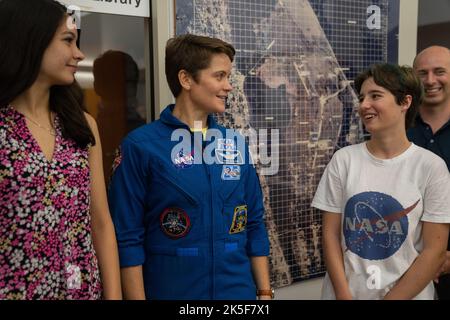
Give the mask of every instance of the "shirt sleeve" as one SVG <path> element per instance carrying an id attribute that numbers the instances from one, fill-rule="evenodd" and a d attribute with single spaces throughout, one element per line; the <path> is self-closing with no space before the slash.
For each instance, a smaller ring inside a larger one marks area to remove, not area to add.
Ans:
<path id="1" fill-rule="evenodd" d="M 427 185 L 424 192 L 424 212 L 421 220 L 426 222 L 443 223 L 450 223 L 450 175 L 444 160 L 438 159 L 432 166 Z"/>
<path id="2" fill-rule="evenodd" d="M 342 207 L 343 195 L 342 183 L 340 177 L 338 167 L 338 153 L 335 153 L 330 161 L 327 166 L 322 176 L 312 202 L 311 206 L 324 211 L 336 213 L 342 213 L 343 209 Z"/>
<path id="3" fill-rule="evenodd" d="M 246 184 L 246 191 L 247 199 L 246 199 L 248 210 L 247 233 L 247 242 L 246 251 L 249 256 L 268 256 L 270 252 L 270 246 L 265 223 L 264 218 L 264 211 L 263 195 L 261 190 L 260 181 L 255 168 L 252 164 L 248 164 L 248 172 Z"/>
<path id="4" fill-rule="evenodd" d="M 144 226 L 144 201 L 147 188 L 148 174 L 145 169 L 145 156 L 137 144 L 129 138 L 126 138 L 121 145 L 121 160 L 113 175 L 108 195 L 110 210 L 116 233 L 118 245 L 120 262 L 120 266 L 123 267 L 142 265 L 145 261 L 144 240 L 145 227 Z"/>

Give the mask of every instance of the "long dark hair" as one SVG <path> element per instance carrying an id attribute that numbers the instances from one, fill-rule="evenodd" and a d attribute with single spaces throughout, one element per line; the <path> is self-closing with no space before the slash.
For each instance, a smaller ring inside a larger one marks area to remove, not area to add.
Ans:
<path id="1" fill-rule="evenodd" d="M 0 108 L 5 108 L 17 97 L 31 87 L 36 80 L 39 74 L 44 53 L 51 42 L 58 28 L 65 21 L 67 8 L 55 0 L 0 0 Z M 90 144 L 95 146 L 95 139 L 84 114 L 86 110 L 81 89 L 75 81 L 72 85 L 64 86 L 53 86 L 50 90 L 50 110 L 56 113 L 60 121 L 63 137 L 74 141 L 80 148 L 85 148 Z"/>

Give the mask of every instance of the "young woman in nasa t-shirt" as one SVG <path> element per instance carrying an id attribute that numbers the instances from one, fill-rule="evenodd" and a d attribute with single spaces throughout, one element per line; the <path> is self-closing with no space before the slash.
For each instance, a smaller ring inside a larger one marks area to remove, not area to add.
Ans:
<path id="1" fill-rule="evenodd" d="M 434 288 L 432 282 L 444 261 L 450 220 L 450 176 L 444 161 L 434 154 L 408 141 L 405 129 L 413 120 L 421 100 L 422 87 L 411 68 L 383 64 L 375 66 L 358 76 L 355 85 L 360 98 L 359 114 L 372 139 L 364 143 L 347 147 L 336 152 L 325 170 L 312 203 L 313 207 L 323 210 L 323 243 L 327 272 L 322 291 L 322 299 L 434 299 Z"/>

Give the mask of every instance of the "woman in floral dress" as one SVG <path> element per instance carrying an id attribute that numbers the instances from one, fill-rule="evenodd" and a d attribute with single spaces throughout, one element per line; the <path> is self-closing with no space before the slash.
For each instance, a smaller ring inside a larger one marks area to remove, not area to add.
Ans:
<path id="1" fill-rule="evenodd" d="M 81 90 L 74 81 L 77 64 L 85 58 L 77 46 L 78 31 L 65 7 L 54 0 L 2 0 L 0 6 L 0 299 L 121 299 L 121 294 L 117 248 L 114 230 L 109 213 L 103 175 L 100 141 L 96 124 L 92 117 L 83 111 Z"/>

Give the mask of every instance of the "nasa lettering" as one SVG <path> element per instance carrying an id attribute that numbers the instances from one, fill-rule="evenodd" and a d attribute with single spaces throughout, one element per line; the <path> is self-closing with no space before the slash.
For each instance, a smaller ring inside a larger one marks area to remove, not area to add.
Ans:
<path id="1" fill-rule="evenodd" d="M 407 216 L 418 204 L 419 200 L 405 208 L 395 199 L 389 195 L 378 192 L 364 192 L 355 195 L 349 199 L 345 207 L 345 213 L 343 225 L 343 232 L 347 249 L 365 259 L 374 260 L 378 260 L 385 259 L 393 255 L 401 246 L 407 237 L 409 224 Z"/>

